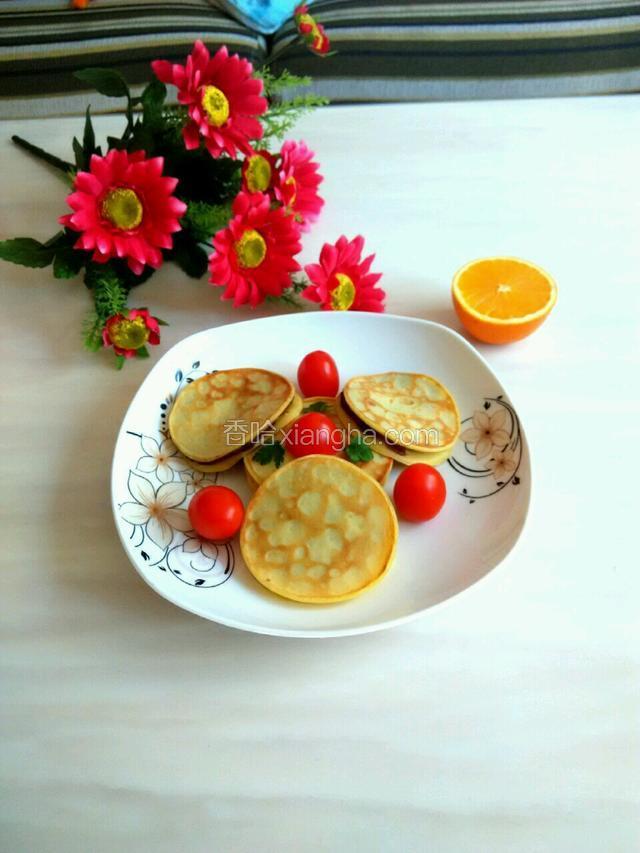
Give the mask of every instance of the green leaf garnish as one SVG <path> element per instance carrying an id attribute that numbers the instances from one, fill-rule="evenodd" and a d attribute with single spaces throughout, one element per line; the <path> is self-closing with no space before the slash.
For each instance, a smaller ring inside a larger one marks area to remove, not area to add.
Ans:
<path id="1" fill-rule="evenodd" d="M 346 450 L 346 454 L 350 461 L 354 463 L 363 462 L 370 462 L 373 458 L 373 451 L 364 441 L 361 435 L 355 435 L 351 440 Z"/>
<path id="2" fill-rule="evenodd" d="M 321 400 L 313 403 L 303 409 L 303 413 L 316 412 L 329 412 L 329 407 L 327 403 Z"/>
<path id="3" fill-rule="evenodd" d="M 283 464 L 285 455 L 285 450 L 280 442 L 275 441 L 271 444 L 263 444 L 256 452 L 253 457 L 255 461 L 262 465 L 273 463 L 277 469 Z"/>

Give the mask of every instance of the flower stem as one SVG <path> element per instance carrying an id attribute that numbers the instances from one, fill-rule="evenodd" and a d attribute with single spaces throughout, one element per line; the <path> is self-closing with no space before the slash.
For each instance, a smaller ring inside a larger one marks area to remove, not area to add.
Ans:
<path id="1" fill-rule="evenodd" d="M 48 163 L 57 169 L 67 174 L 72 174 L 75 170 L 74 165 L 55 156 L 45 151 L 41 148 L 14 134 L 11 139 L 17 146 L 27 151 L 36 157 Z"/>
<path id="2" fill-rule="evenodd" d="M 285 292 L 281 294 L 280 299 L 285 303 L 292 306 L 297 308 L 301 307 L 295 298 L 291 295 Z"/>

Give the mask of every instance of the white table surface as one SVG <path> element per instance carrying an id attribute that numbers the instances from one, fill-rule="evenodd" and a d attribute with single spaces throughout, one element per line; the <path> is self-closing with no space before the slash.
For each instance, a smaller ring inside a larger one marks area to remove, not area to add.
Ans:
<path id="1" fill-rule="evenodd" d="M 363 233 L 385 276 L 389 311 L 432 319 L 459 329 L 448 295 L 452 273 L 473 257 L 495 254 L 523 255 L 550 269 L 559 283 L 559 303 L 546 324 L 527 341 L 504 348 L 479 347 L 513 395 L 532 445 L 534 503 L 524 538 L 512 559 L 461 599 L 397 630 L 329 641 L 279 639 L 235 632 L 185 613 L 154 594 L 129 565 L 115 534 L 109 503 L 109 471 L 114 439 L 129 400 L 153 362 L 133 362 L 121 373 L 80 347 L 80 323 L 89 303 L 81 281 L 54 281 L 48 272 L 1 265 L 2 473 L 1 836 L 2 850 L 71 853 L 150 851 L 303 853 L 307 851 L 475 853 L 630 853 L 640 848 L 637 796 L 639 785 L 638 487 L 640 331 L 640 95 L 615 98 L 337 108 L 308 117 L 297 128 L 321 159 L 327 208 L 305 243 L 304 261 L 312 261 L 323 241 Z M 0 238 L 25 234 L 48 239 L 65 207 L 63 183 L 8 142 L 15 131 L 63 155 L 82 120 L 0 123 Z M 191 332 L 250 316 L 218 301 L 218 292 L 166 266 L 134 299 L 172 322 L 163 332 L 162 351 Z M 98 132 L 116 129 L 115 118 L 97 120 Z"/>

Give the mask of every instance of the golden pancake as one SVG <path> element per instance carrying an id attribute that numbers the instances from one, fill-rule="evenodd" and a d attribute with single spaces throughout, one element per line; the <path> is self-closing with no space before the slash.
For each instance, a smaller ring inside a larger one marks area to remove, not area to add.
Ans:
<path id="1" fill-rule="evenodd" d="M 220 473 L 228 470 L 241 461 L 246 454 L 249 453 L 253 445 L 250 445 L 248 449 L 243 449 L 235 453 L 231 453 L 215 462 L 211 463 L 200 463 L 188 458 L 184 460 L 189 464 L 191 468 L 204 473 Z"/>
<path id="2" fill-rule="evenodd" d="M 248 484 L 253 490 L 277 469 L 274 460 L 262 464 L 254 458 L 258 450 L 254 452 L 249 452 L 244 457 L 244 465 Z M 392 468 L 392 460 L 374 451 L 374 458 L 367 462 L 358 462 L 354 464 L 374 479 L 384 485 Z M 311 406 L 319 404 L 323 405 L 322 412 L 335 421 L 336 425 L 341 426 L 342 422 L 339 416 L 337 398 L 323 397 L 305 398 L 301 403 L 300 410 L 306 410 Z M 284 447 L 284 458 L 278 467 L 291 461 L 295 458 Z M 284 430 L 279 430 L 274 436 L 275 440 L 281 443 L 284 436 Z M 341 458 L 348 458 L 343 450 L 337 455 Z"/>
<path id="3" fill-rule="evenodd" d="M 245 445 L 241 450 L 230 453 L 212 463 L 200 463 L 190 459 L 186 460 L 190 465 L 193 468 L 204 473 L 217 473 L 227 471 L 256 449 L 258 441 Z M 283 427 L 297 418 L 302 410 L 303 402 L 302 398 L 296 393 L 293 399 L 285 411 L 278 417 L 273 425 L 268 423 L 262 435 L 274 427 Z"/>
<path id="4" fill-rule="evenodd" d="M 367 443 L 377 456 L 387 458 L 390 462 L 395 461 L 407 466 L 417 463 L 428 464 L 432 466 L 440 465 L 450 457 L 454 449 L 454 445 L 442 450 L 419 451 L 408 449 L 398 445 L 394 446 L 385 443 L 380 435 L 378 440 Z M 343 425 L 355 432 L 368 428 L 362 422 L 358 423 L 352 416 L 348 415 L 340 398 L 338 398 L 336 404 L 338 416 Z"/>
<path id="5" fill-rule="evenodd" d="M 297 419 L 301 414 L 303 407 L 303 399 L 299 394 L 295 393 L 291 401 L 285 410 L 274 421 L 273 426 L 277 428 L 281 428 Z"/>
<path id="6" fill-rule="evenodd" d="M 434 378 L 421 374 L 390 372 L 382 374 L 356 377 L 347 382 L 344 388 L 343 399 L 348 408 L 347 412 L 377 432 L 386 445 L 398 446 L 421 453 L 447 450 L 455 445 L 460 429 L 460 417 L 455 401 L 449 391 Z"/>
<path id="7" fill-rule="evenodd" d="M 282 597 L 305 603 L 332 603 L 352 598 L 372 586 L 384 576 L 393 561 L 398 533 L 397 519 L 390 501 L 381 486 L 350 462 L 334 457 L 313 455 L 297 459 L 279 469 L 262 484 L 248 504 L 240 536 L 240 547 L 247 567 L 259 583 Z"/>
<path id="8" fill-rule="evenodd" d="M 269 422 L 275 421 L 287 408 L 294 396 L 294 388 L 287 379 L 269 371 L 253 368 L 242 368 L 219 371 L 205 376 L 185 386 L 176 399 L 169 415 L 169 433 L 175 444 L 188 461 L 198 463 L 210 463 L 221 462 L 248 447 Z"/>

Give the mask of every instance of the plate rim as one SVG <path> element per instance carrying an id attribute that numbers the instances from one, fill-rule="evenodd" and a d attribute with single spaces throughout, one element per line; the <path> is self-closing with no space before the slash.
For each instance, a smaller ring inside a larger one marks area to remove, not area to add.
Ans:
<path id="1" fill-rule="evenodd" d="M 203 619 L 226 627 L 261 635 L 301 639 L 327 639 L 368 634 L 400 626 L 450 604 L 488 580 L 511 559 L 520 545 L 527 526 L 531 508 L 533 489 L 533 463 L 531 450 L 525 429 L 521 429 L 522 438 L 528 455 L 530 473 L 527 500 L 521 527 L 509 552 L 481 577 L 447 598 L 409 614 L 374 624 L 349 628 L 327 629 L 292 629 L 270 628 L 223 617 L 214 618 L 202 610 L 177 601 L 161 590 L 151 578 L 144 573 L 132 557 L 119 525 L 115 495 L 116 468 L 115 463 L 117 451 L 125 433 L 125 424 L 140 392 L 149 379 L 158 371 L 175 350 L 193 338 L 225 328 L 258 323 L 268 323 L 291 319 L 302 316 L 311 316 L 311 311 L 303 314 L 281 314 L 226 323 L 197 331 L 179 340 L 164 353 L 142 380 L 135 391 L 119 425 L 112 456 L 110 482 L 113 522 L 125 555 L 143 581 L 155 592 L 173 605 Z M 437 328 L 464 345 L 483 365 L 502 390 L 506 392 L 502 383 L 482 353 L 459 333 L 441 323 L 416 317 L 386 313 L 358 312 L 322 312 L 313 312 L 314 317 L 327 317 L 327 321 L 334 322 L 337 316 L 350 318 L 349 322 L 354 322 L 359 317 L 374 318 L 378 321 L 396 320 L 406 323 Z M 509 392 L 508 397 L 518 413 L 518 406 Z"/>

